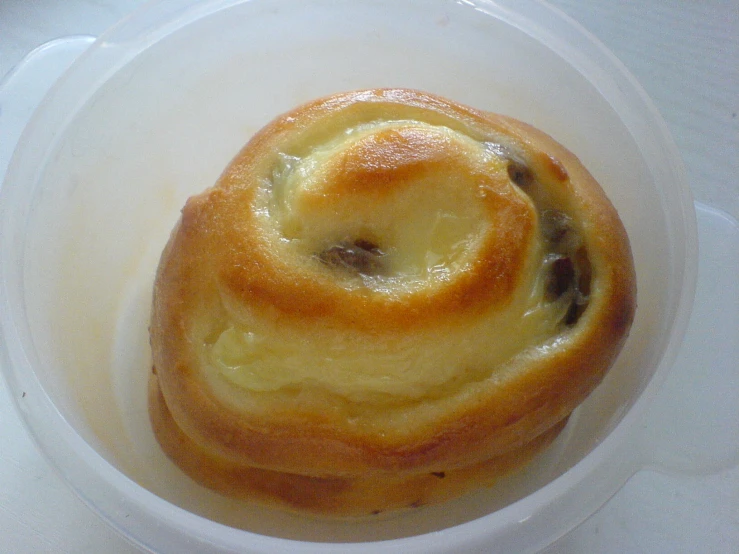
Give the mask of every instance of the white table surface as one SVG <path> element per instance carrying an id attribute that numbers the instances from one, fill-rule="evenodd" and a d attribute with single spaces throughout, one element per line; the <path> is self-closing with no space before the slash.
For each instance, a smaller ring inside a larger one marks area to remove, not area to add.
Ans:
<path id="1" fill-rule="evenodd" d="M 619 57 L 645 88 L 666 120 L 685 162 L 696 200 L 739 218 L 739 0 L 553 0 L 554 4 L 584 25 Z M 698 476 L 672 475 L 642 470 L 593 517 L 547 550 L 547 554 L 610 553 L 739 553 L 739 466 L 730 464 L 719 471 Z M 31 442 L 12 406 L 6 384 L 0 380 L 0 553 L 89 553 L 128 554 L 138 552 L 90 512 L 52 471 Z M 97 35 L 144 2 L 137 0 L 0 0 L 0 76 L 4 75 L 35 47 L 57 37 L 81 34 Z"/>

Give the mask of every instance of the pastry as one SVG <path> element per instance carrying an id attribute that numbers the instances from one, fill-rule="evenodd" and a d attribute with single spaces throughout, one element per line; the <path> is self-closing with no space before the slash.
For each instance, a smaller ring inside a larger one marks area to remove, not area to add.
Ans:
<path id="1" fill-rule="evenodd" d="M 476 110 L 432 94 L 406 89 L 378 89 L 341 93 L 304 104 L 268 123 L 236 156 L 213 187 L 188 200 L 164 250 L 156 276 L 150 332 L 154 364 L 149 387 L 150 417 L 155 435 L 167 455 L 194 480 L 225 494 L 308 514 L 335 517 L 362 516 L 416 507 L 456 497 L 523 466 L 556 438 L 572 412 L 600 382 L 623 346 L 635 313 L 636 284 L 628 238 L 617 213 L 598 184 L 574 155 L 541 131 L 509 117 Z"/>

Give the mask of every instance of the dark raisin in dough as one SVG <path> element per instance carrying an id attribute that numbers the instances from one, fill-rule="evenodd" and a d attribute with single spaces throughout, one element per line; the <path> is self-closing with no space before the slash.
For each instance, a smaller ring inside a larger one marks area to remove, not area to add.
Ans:
<path id="1" fill-rule="evenodd" d="M 319 259 L 324 263 L 330 266 L 344 269 L 364 275 L 376 275 L 382 273 L 383 269 L 382 256 L 384 255 L 377 245 L 369 241 L 362 239 L 358 239 L 352 242 L 346 241 L 328 248 L 319 254 Z"/>

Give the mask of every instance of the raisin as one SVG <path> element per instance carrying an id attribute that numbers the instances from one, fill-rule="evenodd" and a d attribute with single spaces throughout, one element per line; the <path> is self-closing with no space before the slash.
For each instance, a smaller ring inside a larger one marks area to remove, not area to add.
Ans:
<path id="1" fill-rule="evenodd" d="M 584 311 L 588 304 L 581 304 L 576 297 L 570 305 L 564 317 L 563 321 L 566 325 L 570 327 L 575 325 Z"/>
<path id="2" fill-rule="evenodd" d="M 568 257 L 562 257 L 556 259 L 552 264 L 548 274 L 545 289 L 545 296 L 548 301 L 552 301 L 561 297 L 567 291 L 575 286 L 575 268 L 572 260 Z"/>
<path id="3" fill-rule="evenodd" d="M 542 212 L 540 218 L 540 223 L 542 231 L 544 237 L 555 246 L 565 242 L 569 235 L 572 233 L 571 220 L 569 216 L 563 212 L 555 209 L 547 209 Z"/>
<path id="4" fill-rule="evenodd" d="M 591 266 L 587 252 L 584 247 L 580 247 L 577 251 L 575 255 L 576 264 L 579 270 L 578 290 L 585 300 L 587 300 L 590 294 L 592 274 Z"/>
<path id="5" fill-rule="evenodd" d="M 515 160 L 511 160 L 507 167 L 508 174 L 511 181 L 523 189 L 530 188 L 534 183 L 534 176 L 532 171 L 524 164 Z"/>
<path id="6" fill-rule="evenodd" d="M 321 261 L 327 265 L 348 270 L 351 272 L 366 275 L 376 275 L 382 273 L 383 269 L 382 257 L 384 254 L 377 245 L 370 241 L 362 239 L 358 239 L 352 242 L 346 241 L 339 244 L 332 246 L 321 252 L 318 256 Z"/>

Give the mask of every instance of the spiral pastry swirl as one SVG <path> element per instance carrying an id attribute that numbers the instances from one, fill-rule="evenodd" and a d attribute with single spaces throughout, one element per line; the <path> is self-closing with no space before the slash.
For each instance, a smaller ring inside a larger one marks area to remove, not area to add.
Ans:
<path id="1" fill-rule="evenodd" d="M 188 201 L 163 253 L 156 278 L 150 331 L 154 368 L 150 381 L 150 414 L 155 434 L 167 454 L 194 479 L 224 493 L 313 514 L 356 516 L 438 502 L 485 484 L 524 464 L 556 437 L 570 414 L 600 382 L 621 348 L 635 314 L 635 277 L 628 239 L 614 207 L 576 157 L 544 133 L 511 118 L 472 109 L 430 94 L 404 89 L 378 89 L 337 94 L 299 107 L 268 124 L 239 153 L 213 187 Z"/>

